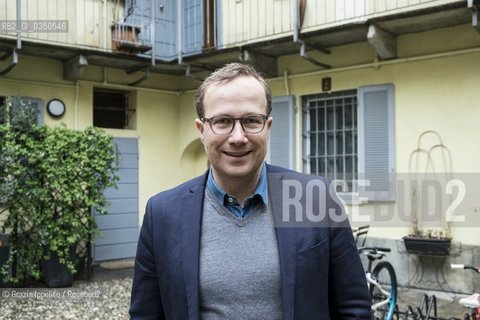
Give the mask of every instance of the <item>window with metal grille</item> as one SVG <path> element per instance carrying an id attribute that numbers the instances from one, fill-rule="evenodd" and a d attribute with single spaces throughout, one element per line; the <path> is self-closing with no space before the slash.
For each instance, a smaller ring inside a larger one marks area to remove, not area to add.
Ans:
<path id="1" fill-rule="evenodd" d="M 130 107 L 130 92 L 99 89 L 94 89 L 93 108 L 93 125 L 97 127 L 123 129 L 135 129 L 135 125 L 134 118 L 135 108 Z"/>
<path id="2" fill-rule="evenodd" d="M 352 180 L 357 180 L 357 164 L 358 160 L 357 133 L 357 90 L 349 90 L 336 92 L 311 95 L 302 97 L 303 109 L 304 149 L 304 171 L 311 174 L 324 176 L 331 180 L 339 179 L 347 182 L 349 191 L 353 191 Z"/>

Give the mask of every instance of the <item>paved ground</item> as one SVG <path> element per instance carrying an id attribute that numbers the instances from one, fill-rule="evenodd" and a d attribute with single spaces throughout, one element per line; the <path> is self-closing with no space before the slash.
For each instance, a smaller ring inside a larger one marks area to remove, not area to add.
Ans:
<path id="1" fill-rule="evenodd" d="M 102 281 L 114 279 L 119 279 L 127 277 L 133 277 L 133 270 L 134 260 L 120 260 L 118 261 L 114 261 L 102 263 L 93 267 L 92 278 L 93 281 Z"/>
<path id="2" fill-rule="evenodd" d="M 398 303 L 399 309 L 402 313 L 407 310 L 407 306 L 409 305 L 414 309 L 418 307 L 422 307 L 422 299 L 426 294 L 427 299 L 431 299 L 432 295 L 436 297 L 437 313 L 438 318 L 448 319 L 453 317 L 463 319 L 463 313 L 466 311 L 464 307 L 458 304 L 458 300 L 466 295 L 460 295 L 452 293 L 448 293 L 439 291 L 428 291 L 402 287 L 403 288 L 399 288 L 398 297 Z M 426 308 L 423 304 L 422 312 L 425 317 L 426 314 Z M 433 311 L 430 316 L 434 316 Z M 400 319 L 404 319 L 404 317 L 400 317 Z M 413 319 L 412 317 L 407 319 Z"/>
<path id="3" fill-rule="evenodd" d="M 425 317 L 426 313 L 426 307 L 421 305 L 423 297 L 426 295 L 427 299 L 431 299 L 432 295 L 436 297 L 437 307 L 437 317 L 444 319 L 448 319 L 452 317 L 463 319 L 464 307 L 458 304 L 458 299 L 464 296 L 439 291 L 428 291 L 402 287 L 403 288 L 399 288 L 398 297 L 398 303 L 399 311 L 403 312 L 407 310 L 407 306 L 410 306 L 414 309 L 420 306 Z M 127 260 L 125 261 L 117 261 L 105 263 L 94 267 L 93 271 L 92 280 L 97 281 L 102 281 L 116 279 L 120 279 L 133 276 L 133 260 Z M 400 316 L 400 319 L 405 319 L 404 316 Z M 431 316 L 434 315 L 432 311 Z M 413 319 L 412 317 L 407 319 Z"/>

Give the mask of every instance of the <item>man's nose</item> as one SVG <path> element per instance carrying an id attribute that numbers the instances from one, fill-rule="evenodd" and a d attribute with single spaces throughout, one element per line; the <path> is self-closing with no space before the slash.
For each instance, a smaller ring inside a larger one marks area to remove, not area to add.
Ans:
<path id="1" fill-rule="evenodd" d="M 229 138 L 229 142 L 236 144 L 238 144 L 245 143 L 247 140 L 245 133 L 242 126 L 240 122 L 240 120 L 235 120 L 233 131 L 231 133 Z"/>

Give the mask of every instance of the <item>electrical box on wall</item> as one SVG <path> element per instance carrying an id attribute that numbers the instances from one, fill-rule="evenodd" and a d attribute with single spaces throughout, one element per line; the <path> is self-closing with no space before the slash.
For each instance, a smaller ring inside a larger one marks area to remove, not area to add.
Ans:
<path id="1" fill-rule="evenodd" d="M 322 90 L 323 92 L 327 92 L 331 91 L 331 78 L 329 77 L 325 77 L 327 78 L 322 78 Z"/>

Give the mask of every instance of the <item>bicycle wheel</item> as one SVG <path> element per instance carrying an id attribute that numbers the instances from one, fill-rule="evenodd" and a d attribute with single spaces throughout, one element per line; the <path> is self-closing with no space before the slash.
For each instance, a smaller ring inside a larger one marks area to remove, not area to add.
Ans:
<path id="1" fill-rule="evenodd" d="M 389 320 L 393 319 L 397 298 L 397 281 L 395 272 L 393 267 L 389 262 L 383 261 L 376 265 L 372 272 L 372 278 L 375 283 L 370 285 L 370 292 L 372 304 L 372 318 L 375 319 Z"/>

